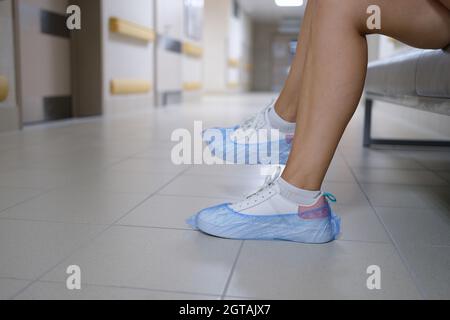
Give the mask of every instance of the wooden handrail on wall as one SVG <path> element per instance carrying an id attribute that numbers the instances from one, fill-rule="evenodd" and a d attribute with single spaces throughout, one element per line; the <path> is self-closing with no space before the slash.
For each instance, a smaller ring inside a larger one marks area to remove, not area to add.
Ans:
<path id="1" fill-rule="evenodd" d="M 239 68 L 240 66 L 240 61 L 237 59 L 233 59 L 231 57 L 228 61 L 228 66 L 232 68 Z"/>
<path id="2" fill-rule="evenodd" d="M 187 82 L 183 84 L 183 89 L 186 91 L 197 91 L 202 89 L 202 83 L 198 82 Z"/>
<path id="3" fill-rule="evenodd" d="M 239 82 L 229 82 L 227 85 L 228 88 L 231 89 L 238 89 L 240 86 Z"/>
<path id="4" fill-rule="evenodd" d="M 109 28 L 111 32 L 119 34 L 144 41 L 149 42 L 154 42 L 156 38 L 156 34 L 154 30 L 150 28 L 141 25 L 125 20 L 115 17 L 111 17 L 109 20 Z"/>
<path id="5" fill-rule="evenodd" d="M 113 79 L 110 84 L 111 90 L 111 94 L 115 95 L 134 94 L 142 94 L 150 92 L 152 88 L 150 81 L 137 79 Z"/>
<path id="6" fill-rule="evenodd" d="M 6 77 L 0 75 L 0 102 L 2 102 L 6 100 L 8 96 L 9 88 L 9 86 L 8 81 Z"/>
<path id="7" fill-rule="evenodd" d="M 201 47 L 191 43 L 186 42 L 184 43 L 183 44 L 183 53 L 189 56 L 193 57 L 198 58 L 202 57 L 203 53 L 203 49 Z"/>

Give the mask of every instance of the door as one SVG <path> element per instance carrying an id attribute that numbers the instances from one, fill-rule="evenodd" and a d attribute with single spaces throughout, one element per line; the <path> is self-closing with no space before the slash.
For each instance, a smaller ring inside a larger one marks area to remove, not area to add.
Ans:
<path id="1" fill-rule="evenodd" d="M 22 109 L 22 123 L 29 124 L 71 118 L 73 114 L 72 105 L 70 33 L 66 26 L 66 11 L 68 4 L 68 0 L 16 0 L 16 10 L 18 45 L 18 57 L 20 65 L 19 79 L 20 91 L 20 98 Z"/>

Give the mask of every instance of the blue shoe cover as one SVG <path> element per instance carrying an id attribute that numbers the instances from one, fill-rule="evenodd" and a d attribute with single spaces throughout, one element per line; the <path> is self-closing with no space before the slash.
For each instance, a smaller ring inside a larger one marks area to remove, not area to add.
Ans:
<path id="1" fill-rule="evenodd" d="M 208 129 L 203 132 L 203 140 L 208 146 L 213 156 L 214 156 L 228 163 L 236 164 L 259 165 L 286 165 L 292 145 L 292 137 L 289 137 L 272 142 L 258 143 L 238 143 L 231 138 L 231 134 L 235 131 L 239 129 L 239 127 L 235 127 L 231 128 L 214 128 Z M 272 153 L 270 150 L 277 150 L 277 152 Z M 222 139 L 217 139 L 216 136 L 222 137 Z"/>
<path id="2" fill-rule="evenodd" d="M 311 244 L 316 244 L 327 243 L 335 240 L 340 233 L 340 218 L 330 210 L 326 217 L 318 219 L 313 219 L 303 218 L 298 214 L 291 214 L 267 216 L 262 216 L 244 215 L 231 209 L 230 204 L 224 204 L 206 209 L 191 217 L 187 222 L 194 230 L 198 230 L 210 235 L 228 239 L 245 240 L 275 240 L 290 241 Z"/>

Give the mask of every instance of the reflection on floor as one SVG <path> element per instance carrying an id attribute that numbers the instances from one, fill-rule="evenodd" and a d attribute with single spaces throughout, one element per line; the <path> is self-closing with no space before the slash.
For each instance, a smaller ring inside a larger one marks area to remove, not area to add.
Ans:
<path id="1" fill-rule="evenodd" d="M 201 103 L 140 112 L 131 112 L 105 119 L 92 119 L 31 128 L 19 133 L 0 134 L 0 298 L 33 299 L 127 299 L 224 299 L 247 298 L 279 299 L 324 298 L 364 299 L 399 298 L 403 299 L 450 298 L 450 152 L 443 150 L 364 150 L 361 146 L 362 117 L 359 110 L 348 130 L 331 167 L 324 188 L 338 196 L 336 211 L 343 217 L 343 234 L 340 240 L 328 245 L 306 245 L 278 242 L 231 241 L 209 237 L 190 230 L 184 222 L 192 214 L 206 206 L 234 199 L 254 190 L 264 181 L 259 168 L 190 166 L 176 167 L 170 163 L 171 133 L 176 128 L 192 129 L 194 120 L 205 120 L 205 126 L 233 124 L 256 111 L 271 99 L 267 94 L 225 97 L 208 97 Z M 66 290 L 66 268 L 71 265 L 79 265 L 82 272 L 82 291 Z M 381 267 L 381 290 L 367 290 L 367 268 L 372 265 Z"/>

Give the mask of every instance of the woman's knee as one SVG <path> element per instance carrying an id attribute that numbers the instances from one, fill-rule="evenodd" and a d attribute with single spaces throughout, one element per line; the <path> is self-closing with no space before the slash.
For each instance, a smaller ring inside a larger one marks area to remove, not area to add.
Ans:
<path id="1" fill-rule="evenodd" d="M 347 25 L 355 28 L 363 32 L 366 25 L 367 16 L 368 0 L 344 0 L 346 1 L 338 0 L 310 0 L 313 1 L 314 18 L 327 19 L 328 22 L 332 22 L 337 26 Z"/>
<path id="2" fill-rule="evenodd" d="M 428 49 L 438 49 L 446 47 L 450 44 L 450 10 L 448 10 L 443 6 L 433 6 L 429 8 L 427 13 L 424 12 L 421 17 L 417 19 L 417 25 L 410 32 L 417 35 L 417 40 L 419 41 L 420 47 Z"/>

